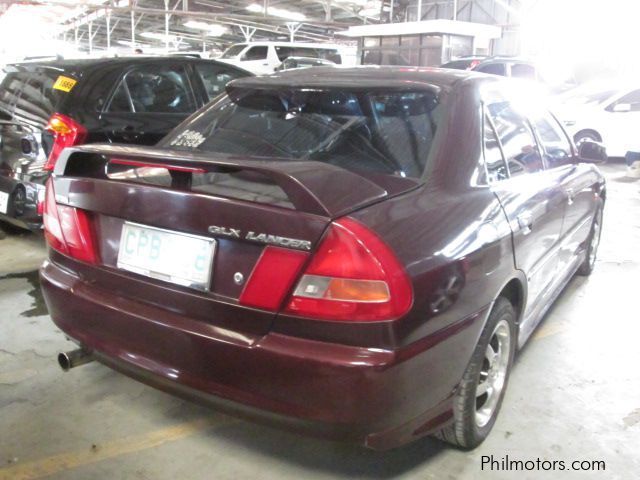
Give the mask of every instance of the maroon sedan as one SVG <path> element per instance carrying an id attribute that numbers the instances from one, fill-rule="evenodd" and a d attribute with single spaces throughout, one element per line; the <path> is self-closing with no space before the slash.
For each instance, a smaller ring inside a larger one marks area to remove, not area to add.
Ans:
<path id="1" fill-rule="evenodd" d="M 48 184 L 44 220 L 51 254 L 41 269 L 42 288 L 53 320 L 80 348 L 58 356 L 65 370 L 93 359 L 153 386 L 254 419 L 386 450 L 430 433 L 466 449 L 484 441 L 496 420 L 517 347 L 523 344 L 574 273 L 589 275 L 594 265 L 606 193 L 603 177 L 594 165 L 604 154 L 597 144 L 585 144 L 579 155 L 556 119 L 544 109 L 522 103 L 506 80 L 474 73 L 427 69 L 389 68 L 326 69 L 320 68 L 232 81 L 225 94 L 184 122 L 156 147 L 90 146 L 65 149 Z"/>

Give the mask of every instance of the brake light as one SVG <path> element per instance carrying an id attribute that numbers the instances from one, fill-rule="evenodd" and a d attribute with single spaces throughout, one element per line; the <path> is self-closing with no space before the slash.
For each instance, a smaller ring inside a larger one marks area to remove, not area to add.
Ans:
<path id="1" fill-rule="evenodd" d="M 90 216 L 86 211 L 65 205 L 57 205 L 55 195 L 52 178 L 47 181 L 43 215 L 44 231 L 46 240 L 52 248 L 64 254 L 85 262 L 93 264 L 98 263 L 98 259 L 95 236 Z"/>
<path id="2" fill-rule="evenodd" d="M 175 171 L 189 173 L 196 173 L 203 174 L 207 171 L 203 168 L 177 165 L 153 163 L 147 162 L 116 158 L 109 159 L 109 164 L 114 164 L 127 166 L 131 166 L 139 168 L 154 168 L 165 169 L 169 171 Z"/>
<path id="3" fill-rule="evenodd" d="M 388 246 L 377 235 L 360 223 L 349 217 L 333 222 L 318 249 L 293 292 L 285 311 L 289 313 L 316 319 L 322 319 L 338 321 L 373 321 L 394 320 L 406 314 L 411 307 L 413 300 L 413 293 L 411 283 L 404 269 Z"/>
<path id="4" fill-rule="evenodd" d="M 53 137 L 53 144 L 47 160 L 43 168 L 46 170 L 52 171 L 63 149 L 69 147 L 84 143 L 87 137 L 88 132 L 83 126 L 68 116 L 58 113 L 54 113 L 50 118 L 45 128 Z"/>
<path id="5" fill-rule="evenodd" d="M 286 296 L 290 291 L 303 266 L 309 255 L 305 252 L 271 246 L 266 246 L 248 280 L 239 299 L 239 304 L 270 310 L 279 310 Z"/>

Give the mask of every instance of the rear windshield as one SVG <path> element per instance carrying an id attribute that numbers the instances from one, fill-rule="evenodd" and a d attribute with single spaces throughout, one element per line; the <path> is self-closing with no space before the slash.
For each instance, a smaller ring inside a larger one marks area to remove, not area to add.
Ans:
<path id="1" fill-rule="evenodd" d="M 225 98 L 194 117 L 192 121 L 169 134 L 162 143 L 168 147 L 184 150 L 281 159 L 321 161 L 354 171 L 365 171 L 409 177 L 421 177 L 437 129 L 441 109 L 436 94 L 431 91 L 358 91 L 303 89 L 257 89 L 231 88 Z"/>
<path id="2" fill-rule="evenodd" d="M 44 70 L 32 72 L 7 72 L 0 86 L 0 115 L 5 118 L 36 125 L 44 126 L 53 113 L 58 110 L 59 105 L 67 92 L 53 88 L 56 81 L 60 76 L 61 71 Z"/>

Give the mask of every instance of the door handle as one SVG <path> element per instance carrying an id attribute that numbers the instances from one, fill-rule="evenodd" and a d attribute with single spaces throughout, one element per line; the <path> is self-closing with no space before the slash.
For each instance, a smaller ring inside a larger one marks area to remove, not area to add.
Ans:
<path id="1" fill-rule="evenodd" d="M 526 213 L 520 214 L 517 218 L 518 225 L 523 234 L 525 235 L 529 234 L 532 230 L 533 224 L 533 218 L 531 213 Z"/>

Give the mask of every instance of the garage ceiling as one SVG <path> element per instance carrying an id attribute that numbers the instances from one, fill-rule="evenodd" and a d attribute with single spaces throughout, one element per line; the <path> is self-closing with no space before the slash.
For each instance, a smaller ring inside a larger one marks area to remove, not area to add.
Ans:
<path id="1" fill-rule="evenodd" d="M 514 15 L 526 0 L 237 0 L 34 0 L 27 2 L 0 1 L 0 7 L 12 4 L 48 7 L 53 13 L 59 38 L 81 50 L 97 52 L 107 49 L 139 47 L 150 51 L 163 49 L 191 51 L 204 49 L 210 51 L 222 50 L 233 43 L 251 40 L 272 40 L 289 41 L 293 32 L 296 41 L 315 42 L 329 41 L 343 43 L 349 40 L 335 33 L 354 25 L 409 21 L 445 18 L 499 25 L 506 28 L 514 23 Z"/>
<path id="2" fill-rule="evenodd" d="M 268 0 L 238 0 L 226 1 L 204 0 L 138 0 L 114 0 L 102 2 L 87 2 L 75 10 L 75 14 L 63 22 L 62 31 L 68 41 L 75 41 L 77 35 L 79 47 L 88 49 L 90 34 L 93 48 L 104 48 L 109 41 L 112 47 L 132 44 L 132 21 L 135 28 L 135 43 L 140 47 L 165 47 L 165 22 L 168 18 L 169 42 L 171 49 L 190 50 L 201 50 L 204 41 L 207 49 L 222 49 L 232 43 L 244 41 L 250 36 L 252 40 L 275 40 L 288 41 L 293 29 L 297 41 L 316 42 L 333 41 L 335 32 L 356 24 L 379 22 L 379 10 L 375 16 L 370 9 L 363 11 L 369 4 L 381 5 L 379 1 L 357 0 Z M 111 31 L 108 39 L 107 24 Z M 365 17 L 361 12 L 371 16 Z"/>

